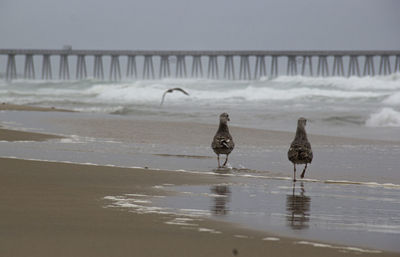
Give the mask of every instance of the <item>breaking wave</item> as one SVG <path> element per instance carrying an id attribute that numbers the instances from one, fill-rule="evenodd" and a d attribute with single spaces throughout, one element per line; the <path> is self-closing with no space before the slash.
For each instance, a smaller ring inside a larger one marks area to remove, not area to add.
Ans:
<path id="1" fill-rule="evenodd" d="M 394 93 L 386 98 L 383 102 L 383 103 L 388 105 L 395 106 L 397 105 L 398 107 L 400 104 L 400 92 L 396 92 L 398 93 Z"/>
<path id="2" fill-rule="evenodd" d="M 272 80 L 264 79 L 257 81 L 241 81 L 186 79 L 168 79 L 148 81 L 142 81 L 102 82 L 90 79 L 82 81 L 37 81 L 17 80 L 12 83 L 0 82 L 0 98 L 4 101 L 25 104 L 29 104 L 41 102 L 50 102 L 54 104 L 67 101 L 76 103 L 97 104 L 95 103 L 110 104 L 116 103 L 123 104 L 152 104 L 159 103 L 162 95 L 166 90 L 172 87 L 181 87 L 190 92 L 190 98 L 178 93 L 170 94 L 168 98 L 178 102 L 194 101 L 208 103 L 216 100 L 230 103 L 234 102 L 273 101 L 287 101 L 309 99 L 321 101 L 352 100 L 364 101 L 373 100 L 384 101 L 385 104 L 397 104 L 400 100 L 400 76 L 395 74 L 384 77 L 366 77 L 362 78 L 356 77 L 347 78 L 335 77 L 328 78 L 290 77 L 283 76 Z"/>
<path id="3" fill-rule="evenodd" d="M 366 125 L 370 127 L 400 127 L 400 112 L 398 112 L 391 108 L 386 107 L 379 111 L 379 112 L 371 114 L 369 118 L 366 122 Z"/>

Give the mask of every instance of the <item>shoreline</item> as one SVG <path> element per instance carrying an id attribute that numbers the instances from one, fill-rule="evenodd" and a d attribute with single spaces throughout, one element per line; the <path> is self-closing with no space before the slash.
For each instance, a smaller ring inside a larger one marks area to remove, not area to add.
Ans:
<path id="1" fill-rule="evenodd" d="M 0 254 L 6 256 L 83 256 L 125 256 L 130 252 L 140 256 L 231 256 L 235 250 L 240 254 L 246 256 L 265 256 L 266 252 L 274 256 L 291 256 L 295 253 L 299 256 L 376 256 L 376 251 L 353 250 L 349 247 L 336 246 L 328 244 L 281 237 L 264 232 L 246 229 L 228 223 L 201 218 L 195 221 L 198 226 L 188 227 L 178 223 L 172 223 L 178 216 L 157 214 L 139 214 L 126 211 L 121 208 L 105 208 L 109 203 L 103 199 L 108 196 L 117 196 L 127 194 L 155 195 L 159 193 L 153 186 L 169 183 L 176 185 L 208 185 L 215 182 L 215 175 L 198 176 L 194 174 L 186 174 L 146 169 L 122 168 L 12 159 L 0 158 L 3 168 L 0 174 L 0 187 L 3 192 L 0 197 L 2 218 L 0 224 L 3 229 L 1 233 Z M 379 252 L 379 256 L 396 256 L 396 253 Z M 211 233 L 218 230 L 222 233 Z"/>
<path id="2" fill-rule="evenodd" d="M 276 235 L 271 232 L 249 229 L 237 224 L 203 217 L 188 218 L 183 216 L 153 212 L 136 213 L 126 208 L 114 206 L 110 200 L 116 197 L 131 195 L 145 195 L 144 204 L 148 204 L 151 211 L 151 198 L 158 195 L 164 196 L 172 193 L 155 187 L 165 184 L 177 186 L 184 185 L 213 185 L 219 179 L 226 183 L 235 178 L 210 172 L 139 168 L 131 167 L 118 167 L 114 165 L 83 164 L 69 162 L 0 157 L 0 162 L 3 168 L 0 174 L 0 211 L 2 215 L 0 226 L 5 229 L 0 233 L 0 256 L 126 256 L 129 252 L 141 256 L 263 256 L 267 253 L 273 256 L 356 256 L 397 256 L 398 253 L 313 241 Z M 64 126 L 71 124 L 66 130 L 75 129 L 82 136 L 91 135 L 97 138 L 114 138 L 149 144 L 162 140 L 162 144 L 169 145 L 176 141 L 190 147 L 208 142 L 209 134 L 214 132 L 216 126 L 196 123 L 123 120 L 111 117 L 106 119 L 87 118 L 91 115 L 66 115 L 59 117 L 55 115 L 44 116 L 54 124 Z M 270 146 L 286 146 L 286 141 L 292 139 L 293 133 L 236 127 L 232 126 L 232 131 L 237 137 L 236 143 L 253 145 L 257 147 Z M 358 146 L 366 144 L 383 145 L 396 145 L 400 143 L 386 141 L 310 135 L 313 145 L 320 147 L 345 144 Z M 0 128 L 0 138 L 11 143 L 17 141 L 43 141 L 65 137 L 54 135 Z M 153 154 L 163 158 L 182 158 L 187 156 L 176 154 L 172 150 L 171 154 L 161 153 Z M 189 158 L 202 159 L 215 158 L 208 156 L 188 155 Z M 56 110 L 50 108 L 46 108 L 51 112 Z M 249 141 L 241 141 L 249 137 Z M 137 204 L 133 201 L 127 204 Z M 197 135 L 192 139 L 191 134 Z"/>
<path id="3" fill-rule="evenodd" d="M 86 113 L 11 111 L 3 111 L 4 130 L 0 127 L 0 141 L 7 142 L 19 141 L 21 144 L 2 149 L 2 157 L 17 157 L 23 159 L 70 161 L 74 163 L 92 162 L 98 164 L 111 164 L 121 167 L 135 166 L 174 170 L 182 169 L 191 170 L 212 171 L 215 155 L 208 148 L 216 129 L 216 125 L 190 122 L 181 122 L 141 120 L 136 117 L 124 117 Z M 371 139 L 360 139 L 309 134 L 309 138 L 317 158 L 313 161 L 309 178 L 324 181 L 340 181 L 400 184 L 400 178 L 393 168 L 397 161 L 396 156 L 400 142 Z M 276 177 L 292 177 L 293 167 L 286 157 L 288 148 L 295 133 L 288 132 L 246 128 L 230 126 L 236 147 L 230 158 L 232 168 L 238 172 L 247 171 L 253 173 Z M 41 154 L 36 149 L 34 141 L 44 141 L 50 139 L 56 139 L 50 148 L 45 150 L 50 154 Z M 92 148 L 102 147 L 110 150 L 103 152 L 109 158 L 106 163 L 96 151 L 90 154 Z M 369 161 L 386 152 L 385 161 L 380 163 Z M 60 147 L 53 147 L 57 144 L 64 145 L 65 152 L 59 151 Z M 82 151 L 82 158 L 77 158 L 76 150 Z M 73 146 L 67 143 L 80 143 Z"/>
<path id="4" fill-rule="evenodd" d="M 48 107 L 34 106 L 24 105 L 20 105 L 5 103 L 4 102 L 0 104 L 0 111 L 32 111 L 51 112 L 76 112 L 72 110 L 71 110 L 55 108 L 56 107 Z"/>
<path id="5" fill-rule="evenodd" d="M 86 115 L 83 119 L 72 116 L 63 116 L 63 118 L 52 117 L 50 121 L 74 130 L 71 133 L 89 137 L 110 138 L 133 141 L 141 143 L 182 144 L 197 145 L 211 142 L 210 135 L 214 134 L 217 128 L 218 124 L 209 124 L 192 122 L 170 121 L 161 121 L 134 119 L 123 119 L 115 122 L 119 117 L 110 114 L 107 119 L 99 119 Z M 289 146 L 295 135 L 295 125 L 292 132 L 265 129 L 241 127 L 232 125 L 230 128 L 232 135 L 234 136 L 236 145 L 249 146 L 270 146 L 285 145 Z M 356 145 L 400 145 L 400 140 L 369 139 L 308 133 L 309 138 L 313 146 L 317 146 Z M 16 111 L 51 112 L 71 113 L 86 114 L 72 110 L 53 108 L 55 107 L 41 107 L 3 103 L 0 106 L 0 111 Z M 72 122 L 74 126 L 68 127 Z M 193 133 L 197 137 L 192 137 Z M 133 136 L 132 131 L 135 132 Z"/>

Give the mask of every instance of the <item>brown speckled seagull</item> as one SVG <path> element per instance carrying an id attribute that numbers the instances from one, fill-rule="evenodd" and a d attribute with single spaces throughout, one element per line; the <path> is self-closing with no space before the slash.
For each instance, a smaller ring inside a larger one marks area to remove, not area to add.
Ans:
<path id="1" fill-rule="evenodd" d="M 217 155 L 218 163 L 218 168 L 221 168 L 220 163 L 219 155 L 221 154 L 225 154 L 226 155 L 226 159 L 222 167 L 226 165 L 228 160 L 228 156 L 234 148 L 234 143 L 231 135 L 228 128 L 227 122 L 230 121 L 229 116 L 227 113 L 222 113 L 220 116 L 220 122 L 218 130 L 215 135 L 212 142 L 211 146 L 214 151 Z"/>
<path id="2" fill-rule="evenodd" d="M 296 181 L 296 164 L 305 164 L 304 170 L 301 175 L 301 178 L 304 178 L 305 172 L 307 168 L 307 164 L 312 162 L 313 156 L 311 145 L 307 139 L 307 135 L 305 129 L 307 119 L 303 118 L 299 118 L 298 121 L 296 134 L 294 139 L 289 149 L 288 154 L 288 159 L 293 163 L 294 167 L 294 177 L 293 181 Z"/>

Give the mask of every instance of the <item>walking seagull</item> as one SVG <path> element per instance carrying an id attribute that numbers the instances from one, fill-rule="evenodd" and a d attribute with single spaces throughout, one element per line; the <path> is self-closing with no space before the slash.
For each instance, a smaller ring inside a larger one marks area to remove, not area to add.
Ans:
<path id="1" fill-rule="evenodd" d="M 313 153 L 311 148 L 311 144 L 309 143 L 305 129 L 307 119 L 303 118 L 299 118 L 298 121 L 296 134 L 294 139 L 289 149 L 288 154 L 288 159 L 293 163 L 294 167 L 294 177 L 293 181 L 296 181 L 296 164 L 305 164 L 304 170 L 301 174 L 301 178 L 304 178 L 305 172 L 307 168 L 307 164 L 312 162 L 313 157 Z"/>
<path id="2" fill-rule="evenodd" d="M 225 154 L 226 155 L 226 159 L 222 167 L 226 165 L 228 160 L 228 156 L 234 148 L 234 143 L 231 135 L 230 134 L 227 123 L 230 121 L 229 116 L 227 113 L 222 113 L 220 116 L 220 122 L 218 130 L 215 135 L 212 142 L 211 146 L 213 150 L 217 155 L 218 163 L 218 168 L 221 168 L 219 155 L 221 154 Z"/>
<path id="3" fill-rule="evenodd" d="M 184 90 L 180 88 L 172 88 L 167 90 L 163 93 L 162 98 L 160 105 L 161 106 L 163 105 L 165 97 L 167 93 L 172 93 L 174 91 L 179 91 L 186 95 L 189 95 L 189 93 L 188 93 Z"/>

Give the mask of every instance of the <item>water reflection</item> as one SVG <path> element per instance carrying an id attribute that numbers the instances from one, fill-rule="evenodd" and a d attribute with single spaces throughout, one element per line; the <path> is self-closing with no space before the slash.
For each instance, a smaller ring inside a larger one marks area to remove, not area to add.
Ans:
<path id="1" fill-rule="evenodd" d="M 227 205 L 230 200 L 230 196 L 231 192 L 229 187 L 225 185 L 215 185 L 210 188 L 210 191 L 215 195 L 213 199 L 213 205 L 211 206 L 211 210 L 214 215 L 225 215 L 227 214 L 229 210 L 227 206 Z"/>
<path id="2" fill-rule="evenodd" d="M 311 198 L 305 195 L 304 185 L 305 184 L 301 183 L 300 188 L 300 193 L 296 195 L 296 185 L 294 182 L 293 186 L 293 190 L 291 195 L 287 195 L 286 200 L 287 220 L 288 224 L 291 228 L 295 230 L 299 230 L 304 229 L 309 227 L 309 214 L 310 210 Z"/>

